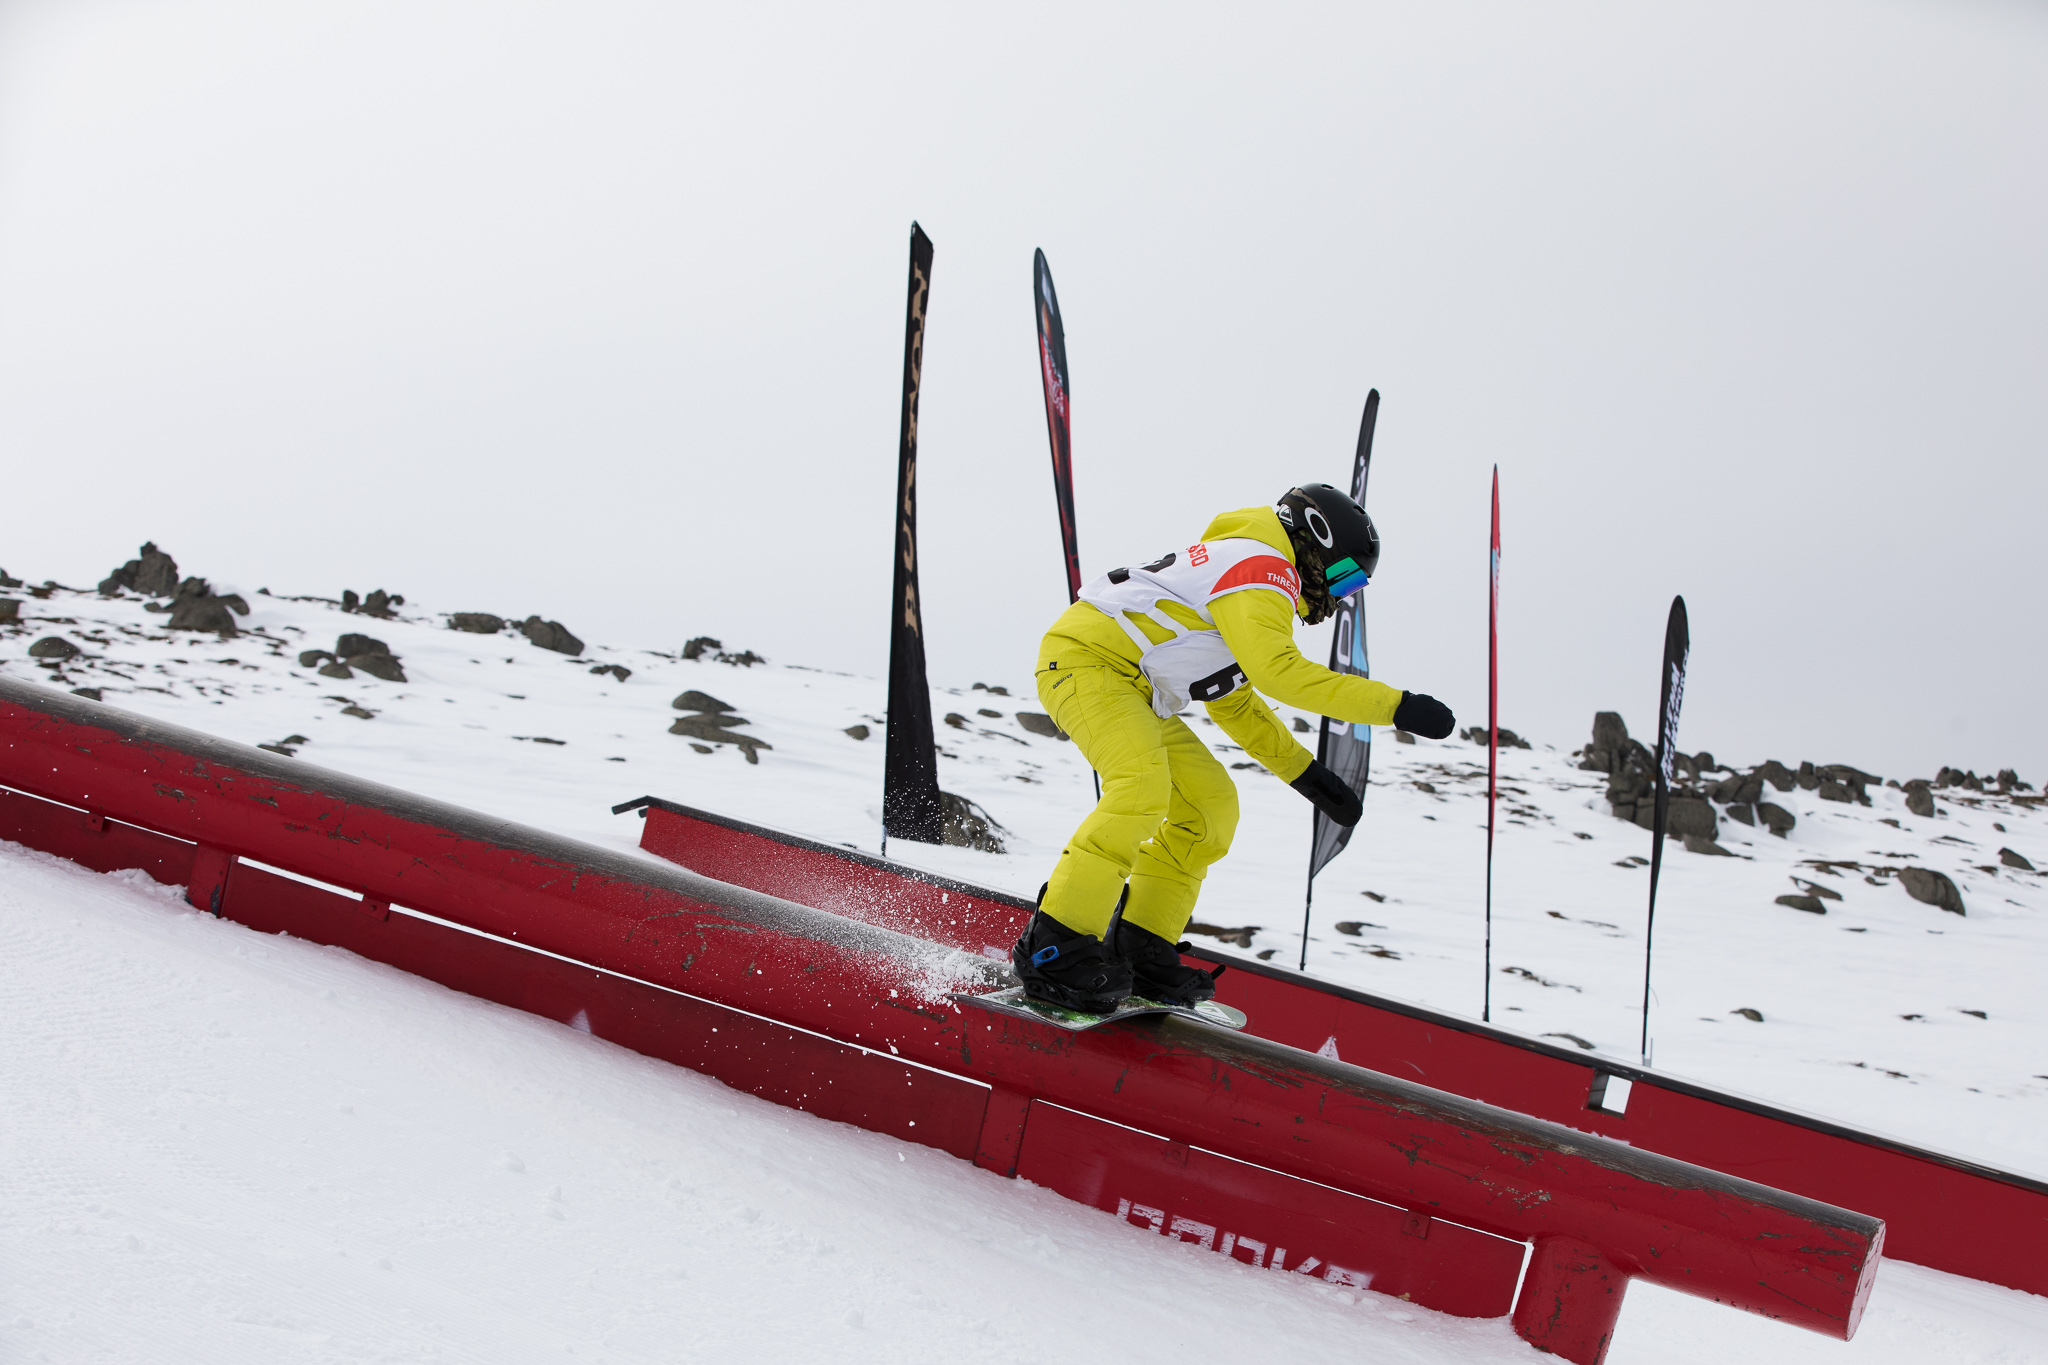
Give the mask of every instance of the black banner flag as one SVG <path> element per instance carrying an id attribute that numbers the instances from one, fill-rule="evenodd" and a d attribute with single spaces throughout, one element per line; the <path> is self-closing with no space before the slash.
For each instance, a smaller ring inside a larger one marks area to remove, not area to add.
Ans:
<path id="1" fill-rule="evenodd" d="M 1652 946 L 1656 897 L 1669 811 L 1670 785 L 1674 774 L 1675 746 L 1689 654 L 1689 622 L 1682 596 L 1674 597 L 1668 616 L 1663 658 L 1654 792 L 1653 845 L 1650 865 L 1648 910 L 1646 924 L 1644 984 L 1641 1048 L 1644 1065 L 1650 1065 L 1649 1015 L 1650 1011 Z"/>
<path id="2" fill-rule="evenodd" d="M 883 844 L 891 837 L 934 844 L 942 842 L 942 808 L 936 773 L 936 756 L 918 588 L 916 537 L 916 472 L 919 387 L 933 248 L 920 226 L 912 223 L 899 458 L 883 806 Z"/>
<path id="3" fill-rule="evenodd" d="M 1056 496 L 1071 603 L 1076 600 L 1082 582 L 1079 565 L 1072 471 L 1072 447 L 1069 375 L 1061 316 L 1048 263 L 1042 249 L 1034 252 L 1034 301 L 1041 377 L 1044 393 Z"/>
<path id="4" fill-rule="evenodd" d="M 1321 719 L 1317 759 L 1334 771 L 1362 800 L 1368 781 L 1371 750 L 1371 726 L 1337 722 L 1325 717 Z M 1338 603 L 1330 664 L 1332 671 L 1370 677 L 1365 618 L 1361 596 L 1354 594 Z M 1331 820 L 1318 809 L 1312 815 L 1312 844 L 1299 964 L 1305 970 L 1314 877 L 1347 846 L 1353 830 Z M 1363 506 L 1380 394 L 1373 388 L 1366 401 L 1356 448 L 1350 493 Z"/>

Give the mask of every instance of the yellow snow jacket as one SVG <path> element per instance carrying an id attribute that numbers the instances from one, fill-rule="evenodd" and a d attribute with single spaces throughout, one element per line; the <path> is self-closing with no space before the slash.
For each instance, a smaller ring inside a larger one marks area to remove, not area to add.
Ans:
<path id="1" fill-rule="evenodd" d="M 1293 627 L 1300 608 L 1275 591 L 1240 591 L 1216 598 L 1207 607 L 1216 624 L 1212 628 L 1176 601 L 1161 601 L 1156 609 L 1189 630 L 1215 629 L 1251 684 L 1205 704 L 1209 715 L 1248 755 L 1291 783 L 1314 759 L 1257 693 L 1262 692 L 1282 703 L 1343 722 L 1390 725 L 1403 692 L 1378 681 L 1332 671 L 1303 657 L 1293 640 Z M 1037 668 L 1105 665 L 1128 677 L 1133 686 L 1150 695 L 1151 687 L 1139 667 L 1140 652 L 1134 640 L 1103 610 L 1087 602 L 1076 602 L 1055 622 L 1043 641 Z M 1205 542 L 1237 537 L 1254 539 L 1273 548 L 1293 566 L 1295 559 L 1290 539 L 1270 505 L 1225 512 L 1211 521 L 1202 538 Z M 1163 640 L 1157 628 L 1134 614 L 1129 618 L 1156 644 Z"/>

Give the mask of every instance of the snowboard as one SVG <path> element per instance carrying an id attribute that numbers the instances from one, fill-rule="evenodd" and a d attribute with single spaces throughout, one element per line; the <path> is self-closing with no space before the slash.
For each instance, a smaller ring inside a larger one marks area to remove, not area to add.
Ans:
<path id="1" fill-rule="evenodd" d="M 1021 986 L 987 994 L 953 993 L 952 999 L 994 1012 L 1033 1019 L 1074 1033 L 1126 1019 L 1152 1015 L 1173 1015 L 1200 1021 L 1233 1030 L 1242 1030 L 1248 1021 L 1244 1012 L 1212 1000 L 1190 1007 L 1165 1004 L 1133 996 L 1120 1003 L 1113 1014 L 1091 1014 L 1027 996 Z"/>

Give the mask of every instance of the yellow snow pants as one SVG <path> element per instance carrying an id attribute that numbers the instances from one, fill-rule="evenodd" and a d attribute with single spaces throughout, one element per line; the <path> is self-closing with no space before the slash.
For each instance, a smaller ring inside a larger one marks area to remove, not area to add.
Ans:
<path id="1" fill-rule="evenodd" d="M 1189 920 L 1208 867 L 1227 853 L 1239 818 L 1238 794 L 1230 773 L 1181 718 L 1160 718 L 1152 708 L 1149 685 L 1135 667 L 1121 668 L 1077 650 L 1068 657 L 1088 660 L 1075 666 L 1043 662 L 1036 675 L 1037 693 L 1048 714 L 1071 738 L 1102 779 L 1102 798 L 1067 842 L 1052 873 L 1041 908 L 1069 929 L 1102 937 L 1127 881 L 1130 892 L 1123 918 L 1170 941 L 1178 940 Z"/>

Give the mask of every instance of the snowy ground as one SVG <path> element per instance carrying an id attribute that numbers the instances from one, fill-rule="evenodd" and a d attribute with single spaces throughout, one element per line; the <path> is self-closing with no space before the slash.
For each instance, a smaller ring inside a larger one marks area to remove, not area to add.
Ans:
<path id="1" fill-rule="evenodd" d="M 1048 1312 L 1126 1353 L 1174 1347 L 1269 1359 L 1280 1323 L 1291 1353 L 1476 1360 L 1534 1358 L 1499 1324 L 1478 1324 L 1258 1278 L 962 1164 L 736 1096 L 711 1082 L 351 958 L 188 915 L 162 890 L 12 850 L 4 854 L 6 1065 L 0 1360 L 557 1359 L 863 1358 L 923 1347 L 974 1360 L 1036 1357 Z M 518 637 L 461 635 L 413 604 L 389 622 L 241 589 L 255 608 L 237 639 L 167 634 L 139 602 L 53 589 L 0 644 L 0 669 L 248 743 L 300 737 L 308 760 L 621 849 L 640 827 L 607 807 L 646 792 L 869 850 L 878 842 L 881 682 L 782 662 L 743 667 L 676 658 L 680 638 L 562 657 Z M 2048 865 L 2048 819 L 2002 798 L 1918 821 L 1890 790 L 1869 810 L 1774 793 L 1800 820 L 1786 841 L 1723 826 L 1734 859 L 1667 854 L 1658 919 L 1657 1063 L 1663 1069 L 2013 1169 L 2048 1174 L 2036 1135 L 2048 1116 L 2048 1032 L 2030 970 L 2048 943 L 2039 878 L 1996 866 L 2001 845 Z M 1596 778 L 1544 747 L 1510 753 L 1496 876 L 1494 1015 L 1511 1026 L 1630 1056 L 1638 1027 L 1642 913 L 1648 835 L 1607 815 Z M 1382 731 L 1366 824 L 1319 881 L 1309 969 L 1329 978 L 1464 1014 L 1479 1012 L 1484 752 L 1464 743 L 1397 745 Z M 1037 709 L 1022 660 L 1008 693 L 941 687 L 942 784 L 980 802 L 1011 832 L 1010 854 L 892 847 L 924 867 L 1030 894 L 1089 799 L 1089 773 L 1070 745 L 1022 732 L 1014 709 Z M 1851 1354 L 1880 1361 L 2048 1360 L 2048 1302 L 1892 1263 Z M 1272 777 L 1248 770 L 1238 849 L 1213 875 L 1198 918 L 1254 931 L 1248 954 L 1296 955 L 1308 808 Z M 1637 1286 L 1615 1360 L 1841 1359 L 1836 1344 Z M 770 749 L 752 766 L 730 745 L 702 754 L 666 730 L 686 687 L 732 702 Z M 322 678 L 295 660 L 347 630 L 379 637 L 403 660 L 407 683 Z M 1958 918 L 1818 861 L 1939 868 L 1961 886 L 1970 913 Z M 1840 891 L 1825 917 L 1773 905 L 1798 875 Z M 55 633 L 86 652 L 55 670 L 27 658 L 29 643 Z"/>
<path id="2" fill-rule="evenodd" d="M 0 1035 L 6 1080 L 0 1156 L 0 1360 L 68 1362 L 532 1362 L 1044 1360 L 1052 1331 L 1088 1342 L 1088 1359 L 1539 1361 L 1503 1321 L 1465 1321 L 1225 1260 L 935 1152 L 786 1110 L 531 1016 L 485 1003 L 340 951 L 262 935 L 198 914 L 138 873 L 94 874 L 49 856 L 0 843 Z M 1632 1287 L 1611 1361 L 1720 1365 L 1731 1359 L 1913 1365 L 2048 1359 L 2048 1301 L 1900 1263 L 1886 1264 L 1859 1337 L 1848 1346 L 1643 1285 Z"/>

